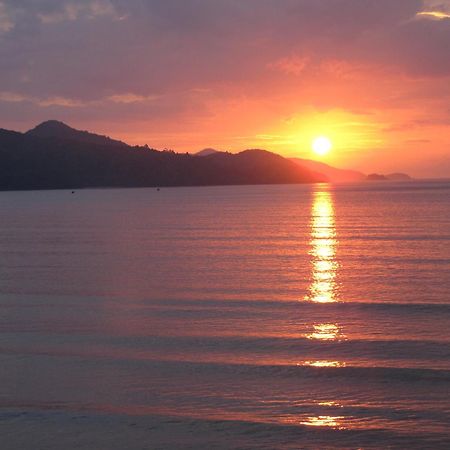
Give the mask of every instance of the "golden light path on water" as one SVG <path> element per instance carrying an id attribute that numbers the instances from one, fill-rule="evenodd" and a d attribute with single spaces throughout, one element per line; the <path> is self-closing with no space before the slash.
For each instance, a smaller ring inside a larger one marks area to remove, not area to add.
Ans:
<path id="1" fill-rule="evenodd" d="M 311 217 L 311 227 L 310 254 L 312 258 L 312 281 L 307 300 L 318 303 L 331 303 L 337 301 L 337 287 L 336 280 L 338 265 L 336 258 L 337 239 L 336 235 L 334 205 L 332 195 L 327 188 L 323 188 L 314 192 L 314 194 Z"/>
<path id="2" fill-rule="evenodd" d="M 316 303 L 325 304 L 338 302 L 338 292 L 337 277 L 339 265 L 337 258 L 337 235 L 335 223 L 335 215 L 333 195 L 328 186 L 324 185 L 314 192 L 311 210 L 311 220 L 310 224 L 311 232 L 310 244 L 311 268 L 311 284 L 305 300 Z M 304 336 L 308 339 L 322 341 L 338 341 L 347 339 L 338 323 L 317 323 L 312 325 L 312 331 Z M 307 417 L 300 421 L 300 425 L 316 427 L 327 427 L 337 429 L 344 429 L 343 424 L 345 417 L 339 416 L 320 415 Z M 305 361 L 298 365 L 322 368 L 341 368 L 346 366 L 345 362 L 333 360 L 315 360 Z M 328 407 L 332 406 L 341 407 L 337 402 L 319 402 L 320 406 Z"/>

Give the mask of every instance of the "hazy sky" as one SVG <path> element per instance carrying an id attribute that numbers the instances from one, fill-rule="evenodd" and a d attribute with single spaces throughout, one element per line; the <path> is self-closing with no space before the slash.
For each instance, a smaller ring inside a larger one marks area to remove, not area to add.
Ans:
<path id="1" fill-rule="evenodd" d="M 382 172 L 400 170 L 419 176 L 450 176 L 450 0 L 55 0 L 0 0 L 0 128 L 25 130 L 46 119 L 60 119 L 77 128 L 92 130 L 133 143 L 188 152 L 210 147 L 234 151 L 250 148 L 265 148 L 290 156 L 311 157 L 310 142 L 315 136 L 325 135 L 333 139 L 334 151 L 323 160 L 336 165 Z"/>

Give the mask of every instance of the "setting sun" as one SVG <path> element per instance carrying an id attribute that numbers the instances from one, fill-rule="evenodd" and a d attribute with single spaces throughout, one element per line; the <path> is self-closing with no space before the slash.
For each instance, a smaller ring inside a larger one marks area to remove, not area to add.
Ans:
<path id="1" fill-rule="evenodd" d="M 331 151 L 332 147 L 332 143 L 330 139 L 326 137 L 317 137 L 312 143 L 312 148 L 314 152 L 318 155 L 323 156 L 327 154 Z"/>

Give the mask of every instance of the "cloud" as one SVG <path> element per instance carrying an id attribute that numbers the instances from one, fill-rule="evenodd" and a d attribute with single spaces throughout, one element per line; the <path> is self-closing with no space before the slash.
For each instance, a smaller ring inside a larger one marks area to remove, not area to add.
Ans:
<path id="1" fill-rule="evenodd" d="M 55 96 L 57 97 L 52 97 L 40 100 L 32 100 L 40 106 L 45 107 L 57 106 L 61 106 L 70 108 L 74 108 L 87 106 L 87 103 L 81 101 L 68 98 L 61 97 Z"/>
<path id="2" fill-rule="evenodd" d="M 68 107 L 72 108 L 86 106 L 86 103 L 78 100 L 56 96 L 52 97 L 45 98 L 41 98 L 25 95 L 20 93 L 10 92 L 0 92 L 0 102 L 12 103 L 16 103 L 29 102 L 42 107 L 59 106 Z"/>
<path id="3" fill-rule="evenodd" d="M 450 10 L 450 0 L 424 0 L 423 3 L 423 9 L 426 10 L 436 10 L 440 11 L 449 12 Z"/>
<path id="4" fill-rule="evenodd" d="M 305 70 L 307 66 L 310 61 L 309 57 L 292 56 L 288 57 L 285 57 L 278 60 L 274 63 L 270 63 L 268 66 L 269 68 L 279 70 L 285 74 L 299 76 Z"/>
<path id="5" fill-rule="evenodd" d="M 450 0 L 424 0 L 423 9 L 417 13 L 416 18 L 420 19 L 424 19 L 441 20 L 450 18 Z"/>
<path id="6" fill-rule="evenodd" d="M 0 92 L 0 101 L 4 102 L 13 103 L 14 103 L 26 101 L 29 99 L 27 97 L 21 94 L 9 92 Z"/>
<path id="7" fill-rule="evenodd" d="M 428 18 L 438 20 L 446 19 L 450 18 L 450 13 L 447 13 L 439 11 L 425 11 L 417 13 L 417 17 L 422 18 Z"/>
<path id="8" fill-rule="evenodd" d="M 107 97 L 107 101 L 108 100 L 114 103 L 121 103 L 126 104 L 139 103 L 149 101 L 157 100 L 160 96 L 150 96 L 152 95 L 147 96 L 139 95 L 131 93 L 126 93 L 124 94 L 117 94 Z"/>
<path id="9" fill-rule="evenodd" d="M 75 21 L 81 18 L 94 19 L 104 17 L 109 17 L 119 21 L 125 17 L 120 15 L 119 15 L 113 4 L 108 0 L 92 0 L 86 2 L 74 1 L 64 2 L 56 7 L 44 12 L 38 12 L 37 16 L 43 24 L 51 24 L 69 21 Z"/>
<path id="10" fill-rule="evenodd" d="M 105 104 L 109 102 L 126 105 L 131 104 L 156 101 L 162 97 L 159 96 L 144 96 L 131 93 L 117 94 L 91 101 L 84 101 L 77 99 L 60 96 L 54 96 L 43 98 L 23 94 L 15 92 L 9 92 L 0 92 L 0 102 L 14 103 L 29 102 L 39 106 L 46 107 L 57 106 L 71 108 L 82 107 Z"/>
<path id="11" fill-rule="evenodd" d="M 0 36 L 3 34 L 7 33 L 13 29 L 14 27 L 14 23 L 8 12 L 6 5 L 2 2 L 0 2 Z"/>

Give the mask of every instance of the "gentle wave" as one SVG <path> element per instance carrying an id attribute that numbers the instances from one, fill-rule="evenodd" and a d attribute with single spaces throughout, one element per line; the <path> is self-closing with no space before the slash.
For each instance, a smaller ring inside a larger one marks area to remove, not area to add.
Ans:
<path id="1" fill-rule="evenodd" d="M 379 449 L 387 442 L 390 449 L 421 449 L 426 448 L 447 449 L 450 444 L 450 438 L 444 431 L 424 429 L 422 432 L 414 428 L 414 420 L 404 420 L 401 428 L 397 430 L 383 427 L 386 423 L 382 421 L 364 422 L 360 423 L 357 419 L 328 416 L 308 417 L 285 416 L 273 421 L 243 413 L 227 414 L 216 413 L 205 417 L 200 413 L 187 414 L 180 411 L 162 409 L 158 411 L 147 407 L 137 408 L 116 407 L 109 405 L 92 405 L 88 408 L 76 405 L 19 404 L 6 406 L 9 408 L 0 414 L 0 421 L 16 428 L 18 433 L 24 430 L 32 437 L 37 425 L 47 430 L 50 437 L 58 434 L 60 440 L 65 438 L 61 431 L 77 434 L 89 424 L 95 426 L 96 431 L 110 435 L 112 426 L 118 433 L 116 440 L 120 442 L 120 435 L 126 439 L 128 448 L 138 448 L 137 444 L 143 445 L 141 432 L 151 430 L 151 445 L 160 448 L 185 448 L 186 441 L 193 439 L 192 432 L 202 436 L 201 446 L 208 446 L 216 448 L 251 448 L 266 449 L 325 448 L 329 449 L 350 448 Z M 180 446 L 172 440 L 174 432 L 180 442 Z"/>
<path id="2" fill-rule="evenodd" d="M 450 305 L 444 298 L 442 303 L 438 302 L 431 302 L 427 303 L 419 302 L 402 302 L 386 301 L 382 302 L 378 301 L 339 301 L 327 303 L 316 303 L 311 301 L 282 299 L 277 300 L 271 299 L 259 299 L 241 300 L 233 298 L 224 298 L 220 300 L 215 300 L 203 299 L 199 300 L 191 299 L 177 299 L 170 298 L 158 300 L 152 299 L 150 303 L 141 302 L 138 304 L 127 305 L 127 307 L 141 309 L 178 309 L 185 312 L 188 307 L 205 309 L 207 308 L 218 309 L 218 313 L 222 313 L 229 308 L 251 308 L 253 312 L 262 309 L 278 310 L 293 309 L 296 311 L 303 309 L 320 309 L 329 311 L 335 309 L 383 309 L 390 310 L 401 309 L 410 314 L 415 312 L 446 313 L 450 314 Z M 117 303 L 120 308 L 120 301 L 111 299 L 111 300 Z"/>
<path id="3" fill-rule="evenodd" d="M 274 365 L 210 363 L 185 362 L 175 361 L 161 360 L 150 362 L 156 364 L 180 365 L 184 370 L 201 371 L 210 371 L 234 374 L 266 376 L 299 377 L 321 377 L 326 378 L 330 377 L 335 378 L 337 377 L 350 378 L 398 380 L 407 381 L 435 381 L 450 382 L 450 370 L 440 369 L 408 368 L 380 367 L 360 367 L 356 366 L 334 367 L 319 367 L 304 365 Z"/>
<path id="4" fill-rule="evenodd" d="M 373 365 L 375 361 L 367 362 L 367 366 L 331 360 L 327 361 L 322 360 L 302 361 L 294 364 L 290 363 L 276 364 L 258 363 L 258 358 L 251 361 L 239 362 L 236 358 L 235 362 L 229 361 L 229 357 L 221 361 L 199 355 L 194 359 L 182 354 L 174 356 L 153 355 L 137 351 L 109 351 L 104 349 L 81 352 L 77 350 L 42 350 L 10 349 L 0 348 L 0 354 L 18 357 L 22 355 L 35 356 L 43 356 L 53 358 L 81 358 L 85 360 L 113 362 L 122 363 L 122 362 L 137 363 L 143 367 L 162 369 L 170 369 L 182 373 L 189 374 L 202 372 L 214 374 L 247 375 L 263 377 L 294 377 L 303 378 L 310 377 L 335 378 L 384 379 L 388 380 L 450 382 L 450 370 L 443 368 L 404 367 Z"/>
<path id="5" fill-rule="evenodd" d="M 295 357 L 310 357 L 314 355 L 317 359 L 331 357 L 338 359 L 353 358 L 357 355 L 363 356 L 367 360 L 372 360 L 374 366 L 379 359 L 397 362 L 417 360 L 431 365 L 433 361 L 441 361 L 450 362 L 450 343 L 445 341 L 393 340 L 380 338 L 375 340 L 371 339 L 350 340 L 345 338 L 333 338 L 329 340 L 312 337 L 284 337 L 228 336 L 162 336 L 158 335 L 121 337 L 113 336 L 81 336 L 59 335 L 53 334 L 53 338 L 59 340 L 61 349 L 79 347 L 84 345 L 91 349 L 100 348 L 113 352 L 121 349 L 125 352 L 129 348 L 130 354 L 148 351 L 155 352 L 177 352 L 177 353 L 194 351 L 200 361 L 203 353 L 219 353 L 229 356 L 230 360 L 240 355 L 248 355 L 255 358 L 259 356 L 268 355 L 275 360 L 280 355 Z M 44 349 L 48 346 L 48 338 L 35 334 L 29 334 L 28 338 L 33 340 L 35 350 Z M 0 337 L 0 342 L 8 342 L 9 336 L 3 333 Z"/>

